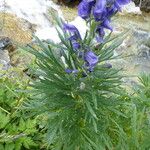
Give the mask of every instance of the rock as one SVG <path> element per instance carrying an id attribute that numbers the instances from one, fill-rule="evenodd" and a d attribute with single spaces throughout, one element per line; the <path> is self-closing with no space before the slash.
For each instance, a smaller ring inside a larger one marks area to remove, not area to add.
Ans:
<path id="1" fill-rule="evenodd" d="M 121 15 L 122 14 L 124 15 L 128 14 L 141 15 L 142 13 L 139 7 L 134 4 L 134 2 L 131 2 L 127 5 L 123 6 L 122 11 Z"/>
<path id="2" fill-rule="evenodd" d="M 5 61 L 0 59 L 0 70 L 7 70 L 11 67 L 10 64 Z M 1 73 L 0 72 L 0 74 L 1 74 Z"/>
<path id="3" fill-rule="evenodd" d="M 8 37 L 4 38 L 6 37 L 0 39 L 0 50 L 4 50 L 5 49 L 10 45 L 11 45 L 11 41 Z"/>
<path id="4" fill-rule="evenodd" d="M 149 31 L 145 31 L 141 29 L 138 28 L 134 30 L 133 33 L 134 38 L 136 43 L 138 44 L 145 43 L 143 44 L 148 44 L 150 40 L 150 32 Z"/>
<path id="5" fill-rule="evenodd" d="M 58 16 L 63 17 L 62 13 L 58 5 L 57 5 L 51 0 L 17 0 L 13 1 L 11 0 L 6 0 L 4 4 L 8 7 L 5 7 L 5 13 L 3 13 L 4 9 L 4 5 L 3 7 L 0 7 L 0 25 L 3 20 L 5 14 L 5 35 L 7 35 L 7 36 L 12 38 L 14 41 L 20 44 L 25 44 L 25 45 L 31 42 L 32 40 L 32 33 L 35 32 L 36 32 L 36 34 L 43 32 L 45 28 L 51 30 L 52 26 L 52 25 L 48 17 L 47 9 L 52 8 L 56 10 L 58 14 Z M 26 30 L 24 30 L 24 25 L 23 25 L 25 21 L 22 21 L 22 19 L 26 20 L 27 24 L 25 27 Z M 42 33 L 42 35 L 46 34 L 46 37 L 41 37 L 46 40 L 48 34 L 46 33 Z M 0 0 L 0 4 L 3 4 L 3 0 Z M 51 34 L 49 34 L 49 38 L 51 38 Z M 6 29 L 7 26 L 7 31 Z M 16 37 L 14 38 L 11 37 Z"/>
<path id="6" fill-rule="evenodd" d="M 10 37 L 8 38 L 13 39 L 14 42 L 22 45 L 29 43 L 32 41 L 32 35 L 34 28 L 33 30 L 32 24 L 31 24 L 23 19 L 18 18 L 14 15 L 9 13 L 5 13 L 5 14 L 0 12 L 0 24 L 4 25 L 2 27 L 2 34 L 0 34 L 5 36 L 6 37 Z M 2 23 L 4 17 L 5 19 L 4 23 L 3 21 Z"/>
<path id="7" fill-rule="evenodd" d="M 10 59 L 9 54 L 7 50 L 2 50 L 4 51 L 0 50 L 0 60 L 4 61 L 8 63 L 10 62 Z"/>
<path id="8" fill-rule="evenodd" d="M 150 47 L 147 46 L 143 44 L 138 47 L 139 53 L 138 52 L 139 57 L 142 57 L 146 59 L 149 59 L 150 62 Z"/>
<path id="9" fill-rule="evenodd" d="M 10 38 L 6 37 L 0 37 L 0 66 L 1 64 L 0 70 L 6 70 L 11 67 L 10 63 L 11 65 L 11 60 L 12 52 L 13 54 L 16 48 L 13 44 Z"/>
<path id="10" fill-rule="evenodd" d="M 150 0 L 133 0 L 137 6 L 139 6 L 141 10 L 146 12 L 150 12 Z"/>
<path id="11" fill-rule="evenodd" d="M 0 50 L 7 50 L 9 53 L 9 57 L 13 51 L 14 52 L 16 48 L 13 43 L 11 39 L 7 37 L 0 37 Z"/>
<path id="12" fill-rule="evenodd" d="M 9 54 L 7 50 L 0 50 L 0 70 L 8 70 L 6 69 L 10 68 L 10 59 Z"/>

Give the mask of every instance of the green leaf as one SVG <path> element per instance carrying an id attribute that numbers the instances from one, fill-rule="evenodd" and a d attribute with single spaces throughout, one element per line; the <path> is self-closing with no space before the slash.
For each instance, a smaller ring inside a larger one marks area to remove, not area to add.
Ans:
<path id="1" fill-rule="evenodd" d="M 91 108 L 91 104 L 87 101 L 85 101 L 86 105 L 88 110 L 95 119 L 98 119 L 92 107 Z"/>
<path id="2" fill-rule="evenodd" d="M 13 143 L 6 143 L 5 146 L 5 150 L 15 150 L 15 144 Z"/>

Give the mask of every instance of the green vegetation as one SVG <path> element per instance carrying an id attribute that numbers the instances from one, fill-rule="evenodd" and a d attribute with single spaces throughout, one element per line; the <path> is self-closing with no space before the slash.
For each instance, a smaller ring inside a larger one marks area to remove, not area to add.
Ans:
<path id="1" fill-rule="evenodd" d="M 112 38 L 112 33 L 106 35 L 101 43 L 95 43 L 95 31 L 97 23 L 90 19 L 90 28 L 82 40 L 77 29 L 73 26 L 66 25 L 68 30 L 64 32 L 64 22 L 60 19 L 56 17 L 56 28 L 61 42 L 58 44 L 48 40 L 43 42 L 36 37 L 36 46 L 31 45 L 25 46 L 26 52 L 19 55 L 29 52 L 36 57 L 35 61 L 31 61 L 29 67 L 27 75 L 16 68 L 0 72 L 0 150 L 88 150 L 150 150 L 150 75 L 140 75 L 138 84 L 128 93 L 123 83 L 123 78 L 122 71 L 114 67 L 111 61 L 115 59 L 114 50 L 121 45 L 127 34 L 124 33 Z M 75 33 L 73 36 L 67 31 L 71 29 Z M 79 53 L 73 46 L 80 46 Z"/>
<path id="2" fill-rule="evenodd" d="M 28 78 L 24 77 L 20 70 L 12 69 L 7 72 L 7 73 L 4 71 L 0 73 L 4 75 L 0 79 L 0 150 L 12 150 L 33 149 L 41 149 L 45 147 L 42 143 L 42 137 L 45 135 L 39 132 L 41 130 L 39 126 L 37 117 L 31 118 L 28 117 L 28 112 L 22 110 L 21 108 L 23 103 L 30 99 L 30 94 L 28 85 L 30 80 Z"/>

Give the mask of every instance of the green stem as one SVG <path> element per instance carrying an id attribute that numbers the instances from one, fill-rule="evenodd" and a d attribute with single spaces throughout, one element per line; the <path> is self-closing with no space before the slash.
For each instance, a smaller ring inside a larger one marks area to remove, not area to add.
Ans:
<path id="1" fill-rule="evenodd" d="M 10 114 L 10 112 L 9 112 L 0 106 L 0 109 L 8 114 Z"/>

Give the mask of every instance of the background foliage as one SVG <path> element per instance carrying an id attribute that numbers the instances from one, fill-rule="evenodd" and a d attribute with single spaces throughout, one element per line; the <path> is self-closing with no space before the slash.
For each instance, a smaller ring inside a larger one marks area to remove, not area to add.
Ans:
<path id="1" fill-rule="evenodd" d="M 45 132 L 41 131 L 42 129 L 42 122 L 40 127 L 38 120 L 36 117 L 32 118 L 27 117 L 27 112 L 20 109 L 23 103 L 29 99 L 31 94 L 28 92 L 29 88 L 28 86 L 30 79 L 26 77 L 22 74 L 20 70 L 16 69 L 11 69 L 7 72 L 5 71 L 1 71 L 1 75 L 4 75 L 0 77 L 0 150 L 12 150 L 33 149 L 45 149 L 44 146 L 45 148 L 42 137 L 43 138 Z"/>

